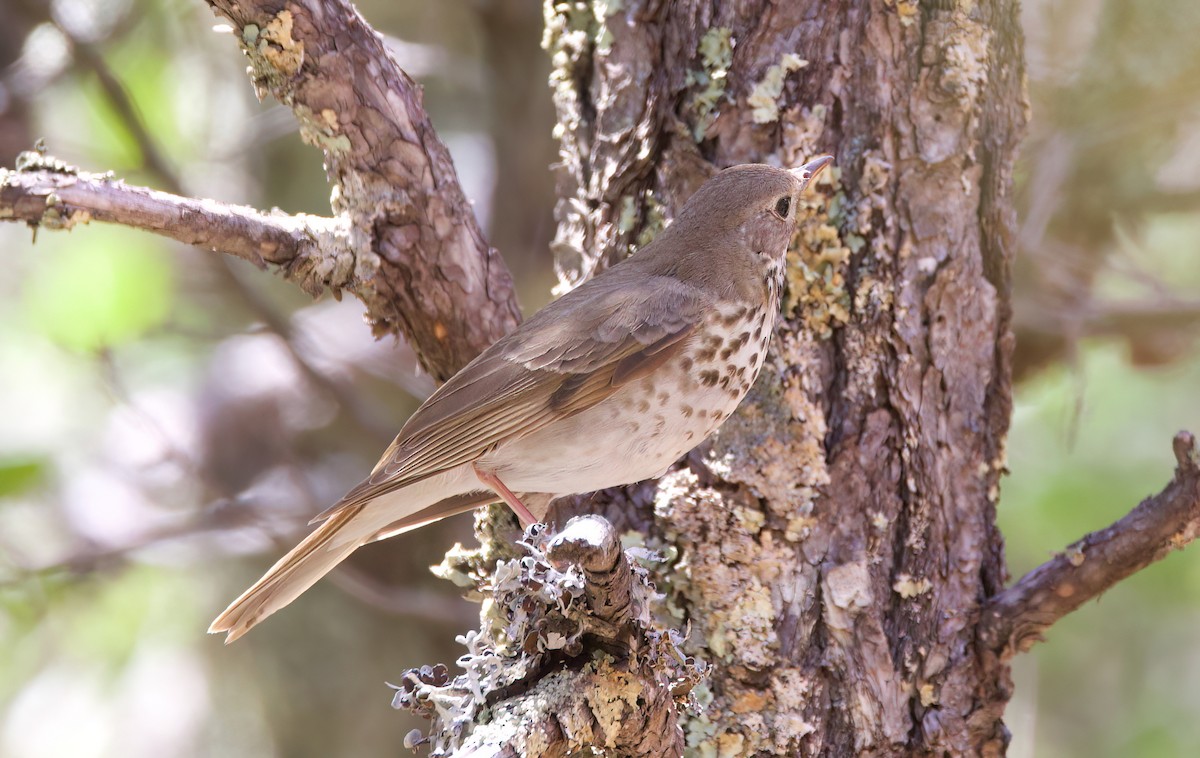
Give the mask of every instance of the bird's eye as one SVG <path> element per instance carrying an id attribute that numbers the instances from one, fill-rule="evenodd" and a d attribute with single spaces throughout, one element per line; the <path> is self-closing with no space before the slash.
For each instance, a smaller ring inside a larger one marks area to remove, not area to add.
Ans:
<path id="1" fill-rule="evenodd" d="M 775 212 L 782 218 L 787 218 L 790 209 L 791 197 L 785 196 L 778 200 L 775 206 Z"/>

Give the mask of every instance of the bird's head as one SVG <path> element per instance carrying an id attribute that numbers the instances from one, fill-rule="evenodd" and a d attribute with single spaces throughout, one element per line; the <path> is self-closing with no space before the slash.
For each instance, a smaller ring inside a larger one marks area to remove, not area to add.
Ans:
<path id="1" fill-rule="evenodd" d="M 685 204 L 669 229 L 672 249 L 684 251 L 681 264 L 686 274 L 719 289 L 726 289 L 738 282 L 761 281 L 760 276 L 746 276 L 751 271 L 760 271 L 765 267 L 778 269 L 795 230 L 800 195 L 818 174 L 834 160 L 825 154 L 791 170 L 760 164 L 744 164 L 725 169 L 706 182 Z"/>

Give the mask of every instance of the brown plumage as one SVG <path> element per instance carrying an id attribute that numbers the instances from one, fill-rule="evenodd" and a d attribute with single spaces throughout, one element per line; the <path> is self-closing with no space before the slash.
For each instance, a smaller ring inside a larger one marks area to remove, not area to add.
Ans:
<path id="1" fill-rule="evenodd" d="M 322 524 L 213 621 L 209 632 L 227 632 L 228 643 L 295 598 L 362 544 L 394 535 L 501 498 L 525 520 L 542 517 L 551 498 L 626 484 L 655 476 L 714 431 L 742 399 L 763 363 L 778 306 L 786 249 L 794 231 L 798 195 L 831 159 L 826 155 L 792 171 L 751 164 L 726 169 L 700 188 L 665 230 L 645 248 L 545 307 L 454 375 L 413 414 L 368 478 L 314 520 Z"/>

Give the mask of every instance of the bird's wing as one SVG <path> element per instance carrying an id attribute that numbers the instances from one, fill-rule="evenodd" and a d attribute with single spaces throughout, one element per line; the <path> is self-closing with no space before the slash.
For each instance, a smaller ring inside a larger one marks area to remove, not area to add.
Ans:
<path id="1" fill-rule="evenodd" d="M 648 374 L 675 354 L 685 343 L 712 303 L 702 292 L 672 277 L 644 276 L 634 266 L 624 277 L 619 266 L 555 301 L 485 351 L 441 387 L 414 413 L 369 476 L 338 503 L 312 521 L 322 521 L 348 505 L 357 505 L 446 470 L 475 460 L 490 450 L 539 429 L 553 419 L 581 412 L 607 397 L 620 386 Z"/>

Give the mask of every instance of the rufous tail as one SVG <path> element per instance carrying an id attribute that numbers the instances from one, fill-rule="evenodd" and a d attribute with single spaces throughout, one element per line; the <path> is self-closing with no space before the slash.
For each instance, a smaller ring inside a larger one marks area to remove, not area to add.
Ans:
<path id="1" fill-rule="evenodd" d="M 338 511 L 277 562 L 252 586 L 234 601 L 209 627 L 208 633 L 227 633 L 225 643 L 229 644 L 243 635 L 268 616 L 288 605 L 371 537 L 371 532 L 357 537 L 342 532 L 360 512 L 362 505 Z"/>

